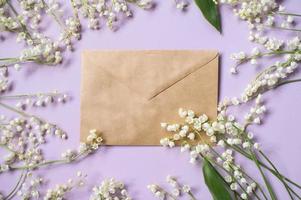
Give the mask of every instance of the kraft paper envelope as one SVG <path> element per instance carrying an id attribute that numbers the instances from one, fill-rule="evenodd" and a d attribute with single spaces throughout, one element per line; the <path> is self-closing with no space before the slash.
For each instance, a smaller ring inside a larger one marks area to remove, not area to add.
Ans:
<path id="1" fill-rule="evenodd" d="M 157 50 L 146 50 L 142 51 L 85 51 L 82 55 L 81 90 L 81 140 L 84 141 L 89 133 L 89 129 L 96 129 L 100 131 L 107 145 L 158 145 L 161 138 L 171 134 L 161 129 L 160 122 L 164 122 L 179 123 L 184 121 L 178 115 L 178 108 L 191 109 L 198 113 L 205 113 L 210 117 L 216 117 L 216 112 L 218 93 L 218 53 L 215 51 L 203 51 L 177 50 L 173 51 Z"/>

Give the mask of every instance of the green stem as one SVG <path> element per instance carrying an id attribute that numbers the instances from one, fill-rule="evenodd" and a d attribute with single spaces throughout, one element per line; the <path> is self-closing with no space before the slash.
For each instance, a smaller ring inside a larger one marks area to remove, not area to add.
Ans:
<path id="1" fill-rule="evenodd" d="M 29 165 L 19 166 L 10 166 L 10 169 L 15 170 L 33 169 L 40 167 L 49 165 L 54 164 L 61 164 L 68 163 L 68 161 L 66 160 L 61 159 L 63 160 L 54 160 L 48 161 L 34 165 L 30 166 Z"/>
<path id="2" fill-rule="evenodd" d="M 284 185 L 291 199 L 293 200 L 293 198 L 290 192 L 290 191 L 294 193 L 293 194 L 299 198 L 300 199 L 301 197 L 293 190 L 289 187 L 285 181 L 281 178 L 280 180 Z M 278 174 L 280 174 L 277 168 L 276 167 L 269 158 L 265 155 L 263 151 L 259 150 L 259 152 L 263 157 L 272 167 Z"/>
<path id="3" fill-rule="evenodd" d="M 296 183 L 283 175 L 279 173 L 278 173 L 260 161 L 259 160 L 259 164 L 263 167 L 269 171 L 275 176 L 279 179 L 281 179 L 281 178 L 290 183 L 296 187 L 300 189 L 301 189 L 301 186 Z M 252 160 L 251 155 L 250 155 L 237 146 L 230 145 L 227 143 L 226 142 L 227 146 L 228 146 L 232 148 L 236 151 L 250 160 Z"/>
<path id="4" fill-rule="evenodd" d="M 65 26 L 58 16 L 51 10 L 50 9 L 48 5 L 45 1 L 46 0 L 42 0 L 43 5 L 47 8 L 46 9 L 50 10 L 50 14 L 52 15 L 54 19 L 64 31 L 65 27 Z"/>
<path id="5" fill-rule="evenodd" d="M 53 92 L 51 93 L 44 93 L 28 94 L 22 94 L 12 95 L 0 96 L 0 99 L 14 99 L 29 98 L 33 98 L 41 96 L 46 96 L 57 97 L 55 96 L 61 95 L 61 93 Z"/>
<path id="6" fill-rule="evenodd" d="M 16 194 L 17 192 L 20 188 L 26 179 L 26 171 L 23 170 L 17 182 L 17 183 L 10 193 L 5 197 L 4 196 L 4 200 L 9 200 L 13 198 Z"/>
<path id="7" fill-rule="evenodd" d="M 78 11 L 78 9 L 74 0 L 71 0 L 72 9 L 73 15 L 74 13 L 75 18 L 79 20 Z"/>
<path id="8" fill-rule="evenodd" d="M 33 169 L 40 167 L 49 165 L 54 164 L 65 164 L 74 162 L 78 160 L 82 157 L 84 157 L 89 154 L 87 152 L 83 152 L 77 155 L 73 158 L 69 160 L 69 159 L 52 160 L 41 163 L 36 164 L 31 166 L 26 165 L 22 166 L 10 166 L 10 169 L 15 170 Z"/>
<path id="9" fill-rule="evenodd" d="M 191 200 L 197 200 L 191 191 L 189 191 L 188 194 L 190 196 Z"/>
<path id="10" fill-rule="evenodd" d="M 22 116 L 28 118 L 34 118 L 38 120 L 43 123 L 47 123 L 46 121 L 41 118 L 34 115 L 32 115 L 22 111 L 23 110 L 19 110 L 15 108 L 1 102 L 0 101 L 0 106 L 1 106 L 5 108 Z M 49 123 L 48 124 L 54 127 L 56 127 L 56 125 Z"/>
<path id="11" fill-rule="evenodd" d="M 12 153 L 16 154 L 18 153 L 7 146 L 3 144 L 0 144 L 0 148 L 1 147 Z"/>
<path id="12" fill-rule="evenodd" d="M 17 60 L 19 58 L 0 58 L 0 61 L 4 61 Z"/>
<path id="13" fill-rule="evenodd" d="M 292 200 L 295 199 L 292 196 L 291 191 L 297 196 L 299 197 L 298 194 L 295 193 L 295 191 L 291 189 L 283 179 L 278 177 L 278 178 L 283 184 L 289 195 Z M 242 130 L 236 126 L 234 126 L 241 134 L 243 138 L 251 144 L 254 145 L 254 142 L 248 138 L 248 137 L 245 131 L 244 130 L 246 129 Z M 273 163 L 269 160 L 267 156 L 265 156 L 261 150 L 259 150 L 264 156 L 264 158 L 268 160 L 269 163 L 275 171 L 275 173 L 280 174 L 279 172 Z M 256 155 L 254 151 L 250 148 L 251 156 L 254 160 L 254 155 L 256 159 L 257 158 Z M 261 162 L 257 159 L 257 163 L 259 164 L 259 168 Z"/>
<path id="14" fill-rule="evenodd" d="M 293 80 L 289 80 L 283 81 L 279 83 L 274 87 L 276 88 L 282 86 L 286 84 L 292 83 L 299 82 L 301 81 L 301 79 L 291 79 Z"/>
<path id="15" fill-rule="evenodd" d="M 284 181 L 286 181 L 298 187 L 298 185 L 289 179 L 285 177 L 278 172 L 277 172 L 270 168 L 266 165 L 260 161 L 259 160 L 259 164 L 263 167 L 269 171 L 282 182 L 287 190 L 289 190 L 288 192 L 290 195 L 290 191 L 296 196 L 300 199 L 300 197 L 291 187 L 287 185 Z M 252 156 L 242 150 L 237 146 L 233 146 L 228 144 L 226 145 L 232 148 L 236 151 L 250 160 L 252 160 Z"/>
<path id="16" fill-rule="evenodd" d="M 33 57 L 28 57 L 23 60 L 19 60 L 21 59 L 17 57 L 13 58 L 1 58 L 0 60 L 1 64 L 0 62 L 0 68 L 4 68 L 12 65 L 15 64 L 19 63 L 34 62 L 38 64 L 41 64 L 50 65 L 54 63 L 50 61 L 48 62 L 44 62 L 46 61 L 41 60 L 39 56 L 31 56 Z M 39 66 L 42 67 L 46 67 L 44 66 Z M 5 63 L 2 62 L 6 61 L 5 62 Z"/>
<path id="17" fill-rule="evenodd" d="M 244 59 L 236 63 L 236 66 L 238 66 L 251 60 L 254 59 L 267 56 L 279 55 L 290 54 L 294 54 L 299 52 L 299 50 L 297 51 L 288 51 L 276 50 L 278 51 L 274 51 L 261 53 L 258 55 L 247 57 Z"/>
<path id="18" fill-rule="evenodd" d="M 14 108 L 1 102 L 0 101 L 0 106 L 1 106 L 9 110 L 17 113 L 24 117 L 33 117 L 33 116 L 22 111 Z"/>
<path id="19" fill-rule="evenodd" d="M 289 28 L 281 27 L 271 26 L 267 26 L 267 27 L 281 30 L 284 30 L 297 32 L 301 32 L 301 29 Z"/>
<path id="20" fill-rule="evenodd" d="M 18 18 L 18 14 L 14 7 L 13 6 L 9 1 L 10 0 L 6 1 L 9 6 L 13 12 L 16 18 L 16 19 L 21 27 L 23 31 L 27 36 L 29 38 L 32 40 L 33 40 L 33 39 L 29 32 L 27 28 Z"/>
<path id="21" fill-rule="evenodd" d="M 255 163 L 257 167 L 260 172 L 260 174 L 261 174 L 266 186 L 267 186 L 268 191 L 272 200 L 276 200 L 276 196 L 272 188 L 272 187 L 266 177 L 263 171 L 264 170 L 262 170 L 257 157 L 254 151 L 250 148 L 250 152 L 252 157 L 252 159 Z"/>
<path id="22" fill-rule="evenodd" d="M 301 17 L 301 14 L 292 13 L 280 12 L 275 12 L 275 14 L 284 15 L 288 16 L 292 16 Z"/>
<path id="23" fill-rule="evenodd" d="M 240 129 L 236 126 L 233 126 L 239 131 L 240 131 L 241 134 L 243 138 L 251 144 L 254 145 L 254 142 L 248 138 L 248 137 L 245 131 Z M 295 193 L 287 184 L 282 178 L 278 179 L 282 182 L 289 195 L 292 200 L 294 200 L 290 191 L 293 191 Z M 280 174 L 276 167 L 274 165 L 268 158 L 269 157 L 265 156 L 261 150 L 259 150 L 264 156 L 265 159 L 267 159 L 269 163 L 276 172 L 278 174 Z M 254 153 L 251 149 L 250 151 L 256 156 L 255 151 Z M 257 162 L 260 164 L 258 159 L 257 158 Z"/>

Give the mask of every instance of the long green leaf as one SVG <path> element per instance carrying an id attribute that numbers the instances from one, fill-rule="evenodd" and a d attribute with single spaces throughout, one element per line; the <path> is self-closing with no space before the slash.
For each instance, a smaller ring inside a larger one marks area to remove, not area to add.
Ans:
<path id="1" fill-rule="evenodd" d="M 221 26 L 220 15 L 218 5 L 215 4 L 213 0 L 195 0 L 195 2 L 201 11 L 203 15 L 212 26 L 216 28 L 220 33 L 221 31 Z"/>
<path id="2" fill-rule="evenodd" d="M 214 200 L 233 200 L 229 191 L 230 189 L 229 187 L 220 174 L 211 164 L 206 158 L 204 158 L 203 163 L 203 173 L 205 181 L 206 184 Z"/>

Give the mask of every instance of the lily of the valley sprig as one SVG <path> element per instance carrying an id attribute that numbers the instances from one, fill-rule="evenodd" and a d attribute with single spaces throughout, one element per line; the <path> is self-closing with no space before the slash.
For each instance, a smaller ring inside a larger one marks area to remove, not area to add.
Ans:
<path id="1" fill-rule="evenodd" d="M 28 172 L 26 175 L 27 180 L 22 183 L 22 186 L 17 193 L 18 196 L 22 199 L 26 200 L 33 199 L 54 200 L 62 199 L 66 199 L 67 194 L 74 190 L 74 189 L 85 186 L 86 179 L 86 175 L 84 174 L 80 171 L 79 170 L 74 178 L 69 178 L 66 182 L 66 183 L 61 184 L 57 184 L 52 188 L 48 188 L 46 192 L 41 191 L 41 187 L 46 185 L 46 180 L 43 178 L 38 176 L 34 176 L 33 172 Z M 10 199 L 6 197 L 7 198 L 2 197 L 2 198 L 6 199 Z"/>
<path id="2" fill-rule="evenodd" d="M 102 182 L 100 186 L 94 186 L 92 190 L 93 190 L 91 196 L 90 195 L 90 200 L 130 200 L 132 199 L 129 195 L 125 187 L 124 183 L 121 182 L 114 179 L 115 178 L 109 178 L 111 179 L 106 179 L 103 181 Z"/>
<path id="3" fill-rule="evenodd" d="M 14 68 L 19 71 L 24 63 L 35 63 L 39 66 L 56 66 L 63 62 L 64 54 L 66 50 L 73 51 L 75 41 L 80 40 L 82 36 L 82 31 L 83 21 L 87 21 L 87 26 L 89 29 L 96 30 L 106 26 L 115 31 L 124 20 L 133 16 L 132 6 L 135 6 L 142 9 L 147 10 L 151 9 L 155 3 L 151 0 L 104 0 L 100 1 L 90 0 L 71 0 L 67 2 L 70 8 L 74 12 L 68 16 L 60 3 L 55 0 L 35 0 L 31 1 L 23 0 L 14 2 L 9 0 L 1 0 L 0 9 L 0 29 L 1 39 L 5 38 L 6 34 L 16 34 L 16 42 L 24 44 L 24 48 L 14 57 L 8 57 L 0 58 L 0 92 L 7 90 L 9 86 L 8 72 L 10 68 Z M 59 38 L 52 38 L 46 35 L 42 22 L 46 19 L 51 19 L 57 26 Z M 188 5 L 187 0 L 175 0 L 177 9 L 184 10 Z"/>
<path id="4" fill-rule="evenodd" d="M 87 0 L 83 1 L 78 1 L 72 0 L 71 5 L 73 12 L 73 16 L 65 16 L 60 4 L 56 1 L 37 0 L 31 1 L 24 0 L 13 2 L 9 0 L 2 0 L 0 8 L 0 33 L 15 33 L 17 42 L 24 44 L 25 48 L 18 54 L 14 57 L 0 58 L 0 91 L 4 91 L 9 87 L 8 73 L 8 69 L 12 67 L 19 71 L 22 63 L 32 63 L 32 62 L 46 66 L 55 66 L 61 63 L 63 59 L 63 52 L 66 50 L 72 50 L 74 41 L 81 39 L 81 28 L 80 15 L 89 19 L 88 27 L 92 29 L 99 29 L 101 20 L 106 21 L 107 26 L 111 28 L 115 28 L 118 20 L 123 16 L 130 17 L 132 14 L 129 4 L 134 4 L 144 9 L 150 8 L 152 4 L 151 1 L 141 0 L 127 1 L 123 0 L 103 1 L 96 2 Z M 58 26 L 59 38 L 50 38 L 43 31 L 42 23 L 47 17 L 53 20 Z"/>
<path id="5" fill-rule="evenodd" d="M 221 103 L 219 107 L 219 113 L 216 121 L 211 121 L 205 114 L 197 115 L 191 110 L 179 109 L 179 116 L 184 119 L 184 124 L 172 124 L 162 123 L 161 127 L 174 134 L 170 137 L 161 139 L 161 144 L 166 147 L 173 147 L 177 144 L 181 145 L 181 152 L 190 151 L 190 162 L 195 163 L 199 160 L 207 161 L 213 168 L 209 170 L 216 170 L 226 183 L 227 188 L 231 191 L 231 196 L 241 199 L 274 199 L 276 198 L 271 186 L 264 174 L 263 170 L 269 172 L 277 178 L 283 184 L 291 198 L 295 197 L 300 198 L 299 194 L 294 187 L 301 189 L 300 185 L 281 174 L 275 166 L 265 154 L 258 143 L 254 139 L 253 133 L 247 130 L 247 127 L 253 124 L 260 124 L 262 120 L 262 116 L 266 111 L 266 107 L 262 104 L 261 95 L 259 95 L 256 100 L 254 105 L 246 115 L 243 124 L 236 121 L 234 116 L 226 113 L 228 106 L 237 103 L 237 99 L 228 100 Z M 266 190 L 250 175 L 235 161 L 235 151 L 253 162 L 258 169 L 263 178 L 265 184 Z M 208 175 L 204 173 L 205 181 Z M 213 196 L 217 194 L 211 191 Z M 219 184 L 218 180 L 214 187 Z M 223 181 L 219 183 L 224 184 Z M 207 137 L 209 141 L 205 139 Z"/>
<path id="6" fill-rule="evenodd" d="M 274 36 L 270 36 L 272 31 L 275 29 L 279 31 L 279 29 L 283 31 L 299 32 L 301 31 L 293 27 L 297 24 L 294 21 L 294 17 L 300 18 L 298 14 L 286 12 L 284 7 L 278 4 L 273 0 L 267 1 L 246 1 L 248 2 L 240 1 L 222 1 L 222 3 L 229 5 L 233 7 L 233 13 L 241 19 L 247 22 L 250 31 L 249 34 L 248 39 L 256 45 L 249 54 L 242 52 L 232 54 L 231 58 L 237 62 L 235 66 L 231 68 L 231 73 L 237 74 L 239 65 L 249 63 L 255 66 L 260 65 L 257 60 L 267 57 L 278 58 L 275 62 L 269 66 L 265 67 L 247 86 L 240 99 L 245 102 L 256 97 L 259 93 L 263 93 L 280 85 L 292 82 L 300 81 L 300 79 L 288 79 L 299 66 L 301 59 L 301 44 L 299 36 L 297 35 L 285 41 Z"/>
<path id="7" fill-rule="evenodd" d="M 155 197 L 161 200 L 167 199 L 171 199 L 174 200 L 178 199 L 185 194 L 187 194 L 190 198 L 192 200 L 196 200 L 195 196 L 194 195 L 191 190 L 191 187 L 188 185 L 180 185 L 180 184 L 175 177 L 169 175 L 166 177 L 166 181 L 172 188 L 171 192 L 169 192 L 165 190 L 160 186 L 156 184 L 151 184 L 146 187 L 153 193 Z"/>
<path id="8" fill-rule="evenodd" d="M 232 54 L 231 58 L 238 62 L 230 69 L 231 73 L 236 74 L 240 65 L 249 63 L 252 65 L 258 65 L 258 60 L 264 57 L 275 57 L 279 58 L 275 63 L 265 67 L 247 86 L 243 93 L 241 94 L 240 101 L 245 102 L 254 98 L 259 94 L 275 88 L 286 83 L 297 82 L 301 81 L 300 79 L 289 79 L 289 77 L 297 68 L 301 60 L 301 46 L 298 34 L 301 30 L 300 28 L 296 28 L 295 18 L 301 19 L 301 15 L 297 13 L 291 13 L 286 11 L 285 7 L 279 4 L 274 0 L 261 0 L 255 1 L 251 0 L 247 1 L 243 0 L 203 0 L 205 1 L 195 0 L 207 21 L 211 23 L 215 28 L 221 31 L 218 7 L 221 6 L 227 6 L 232 8 L 234 15 L 238 17 L 239 19 L 247 22 L 249 29 L 249 33 L 248 40 L 257 45 L 250 53 L 241 52 Z M 293 37 L 291 37 L 287 42 L 270 34 L 274 30 L 287 32 L 298 33 Z"/>
<path id="9" fill-rule="evenodd" d="M 52 104 L 62 104 L 68 102 L 70 98 L 68 94 L 64 93 L 60 93 L 57 91 L 52 91 L 54 92 L 42 93 L 23 94 L 7 95 L 1 95 L 0 97 L 0 101 L 5 105 L 4 101 L 5 102 L 12 101 L 17 101 L 15 105 L 15 108 L 21 110 L 26 110 L 33 107 L 37 108 L 42 107 L 46 107 Z"/>
<path id="10" fill-rule="evenodd" d="M 255 97 L 258 93 L 262 93 L 292 80 L 287 80 L 290 75 L 295 71 L 299 64 L 301 59 L 301 51 L 300 38 L 297 36 L 293 37 L 287 41 L 284 41 L 275 37 L 276 36 L 270 37 L 269 33 L 274 29 L 286 31 L 299 32 L 295 28 L 294 17 L 300 17 L 300 15 L 292 13 L 286 12 L 284 7 L 278 4 L 274 0 L 269 1 L 251 2 L 240 2 L 224 1 L 223 3 L 233 6 L 233 12 L 241 19 L 247 21 L 250 31 L 248 39 L 258 45 L 256 46 L 249 55 L 243 52 L 241 52 L 232 55 L 232 59 L 237 61 L 237 65 L 231 68 L 231 73 L 237 73 L 237 69 L 239 65 L 250 62 L 253 65 L 257 65 L 260 58 L 267 57 L 276 57 L 280 59 L 270 66 L 266 67 L 247 87 L 242 95 L 243 102 Z"/>
<path id="11" fill-rule="evenodd" d="M 19 117 L 14 117 L 11 119 L 2 115 L 0 123 L 0 147 L 7 152 L 3 162 L 0 165 L 0 174 L 12 171 L 21 171 L 21 174 L 12 190 L 7 194 L 2 194 L 5 200 L 12 199 L 18 192 L 22 191 L 22 186 L 28 177 L 28 173 L 31 173 L 42 167 L 57 164 L 68 164 L 80 160 L 94 152 L 101 146 L 103 141 L 99 134 L 96 130 L 91 130 L 86 143 L 81 143 L 77 150 L 69 150 L 69 149 L 62 153 L 61 158 L 54 160 L 49 160 L 44 157 L 43 152 L 43 146 L 46 143 L 49 136 L 54 135 L 62 139 L 67 139 L 67 134 L 57 126 L 47 122 L 37 116 L 31 115 L 21 110 L 0 102 L 1 106 L 20 115 Z M 34 198 L 34 194 L 30 197 Z M 30 199 L 29 197 L 25 199 Z"/>

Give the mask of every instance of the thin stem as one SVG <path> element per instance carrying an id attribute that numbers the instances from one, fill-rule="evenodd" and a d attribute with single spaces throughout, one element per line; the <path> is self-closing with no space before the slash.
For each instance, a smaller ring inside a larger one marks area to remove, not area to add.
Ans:
<path id="1" fill-rule="evenodd" d="M 1 147 L 12 153 L 17 154 L 17 152 L 13 150 L 4 144 L 0 144 L 0 148 Z"/>
<path id="2" fill-rule="evenodd" d="M 83 152 L 79 154 L 74 157 L 75 158 L 69 159 L 65 159 L 53 160 L 47 161 L 30 166 L 29 165 L 17 166 L 10 166 L 10 169 L 15 170 L 31 169 L 35 169 L 36 168 L 53 164 L 64 164 L 71 163 L 76 161 L 82 157 L 86 157 L 84 156 L 88 155 L 88 152 Z"/>
<path id="3" fill-rule="evenodd" d="M 301 29 L 291 28 L 280 27 L 274 26 L 265 26 L 267 27 L 281 30 L 284 30 L 297 32 L 301 32 Z"/>
<path id="4" fill-rule="evenodd" d="M 15 60 L 19 58 L 0 58 L 0 61 Z"/>
<path id="5" fill-rule="evenodd" d="M 284 15 L 288 16 L 292 16 L 301 17 L 301 14 L 292 13 L 280 12 L 275 12 L 275 14 Z"/>
<path id="6" fill-rule="evenodd" d="M 41 60 L 39 56 L 30 56 L 32 57 L 28 57 L 23 60 L 21 60 L 21 59 L 17 57 L 13 58 L 1 58 L 0 60 L 1 64 L 0 62 L 0 68 L 5 68 L 11 66 L 11 65 L 19 63 L 34 62 L 38 64 L 52 65 L 54 63 L 50 61 L 45 62 L 47 61 L 45 61 Z M 41 67 L 47 67 L 45 66 L 38 66 Z M 2 63 L 5 61 L 7 63 Z"/>
<path id="7" fill-rule="evenodd" d="M 34 118 L 38 120 L 43 123 L 47 123 L 46 121 L 41 118 L 34 115 L 28 114 L 27 113 L 17 109 L 8 105 L 3 103 L 4 102 L 0 102 L 0 106 L 1 106 L 7 109 L 20 115 L 27 118 Z M 56 127 L 56 125 L 49 123 L 48 124 L 54 127 Z"/>
<path id="8" fill-rule="evenodd" d="M 190 195 L 191 200 L 198 200 L 196 198 L 190 190 L 188 193 L 189 197 Z"/>
<path id="9" fill-rule="evenodd" d="M 267 170 L 269 171 L 282 182 L 285 186 L 285 187 L 287 186 L 290 191 L 297 197 L 300 199 L 300 197 L 291 187 L 287 185 L 284 181 L 286 181 L 299 188 L 300 188 L 300 186 L 284 176 L 278 172 L 278 173 L 276 172 L 260 161 L 259 160 L 259 164 Z M 237 146 L 230 145 L 226 143 L 227 145 L 228 146 L 232 148 L 236 151 L 250 160 L 252 160 L 251 156 L 247 153 L 242 150 Z"/>
<path id="10" fill-rule="evenodd" d="M 14 7 L 13 6 L 9 1 L 9 0 L 6 1 L 6 2 L 9 6 L 13 12 L 16 18 L 16 19 L 21 27 L 23 31 L 27 36 L 28 37 L 32 40 L 33 40 L 33 39 L 30 34 L 27 28 L 18 18 L 18 14 Z"/>
<path id="11" fill-rule="evenodd" d="M 244 130 L 240 130 L 237 126 L 233 126 L 239 131 L 240 131 L 241 134 L 243 138 L 249 142 L 250 144 L 254 145 L 254 142 L 248 138 L 248 137 L 245 131 L 244 132 L 245 128 Z M 293 193 L 295 193 L 287 184 L 282 178 L 278 179 L 282 182 L 289 195 L 292 200 L 295 199 L 292 196 L 291 192 L 289 191 L 293 191 Z M 279 172 L 272 162 L 266 157 L 268 156 L 263 157 L 268 160 L 269 163 L 273 168 L 276 172 L 277 173 L 279 174 Z M 252 151 L 255 156 L 256 156 L 255 152 L 254 151 L 250 149 L 251 153 Z M 257 160 L 260 165 L 258 158 Z M 263 153 L 260 149 L 259 151 L 261 151 Z"/>
<path id="12" fill-rule="evenodd" d="M 74 0 L 71 0 L 72 9 L 73 15 L 74 13 L 75 18 L 79 20 L 78 11 L 78 9 Z"/>
<path id="13" fill-rule="evenodd" d="M 272 187 L 268 181 L 263 171 L 264 170 L 262 170 L 257 157 L 254 151 L 250 148 L 249 150 L 253 159 L 253 161 L 254 161 L 262 176 L 266 186 L 267 186 L 268 191 L 272 200 L 276 200 L 276 196 L 272 188 Z"/>
<path id="14" fill-rule="evenodd" d="M 1 102 L 0 101 L 0 106 L 1 106 L 9 110 L 17 113 L 24 117 L 33 117 L 35 116 L 26 113 L 22 111 L 8 105 Z"/>
<path id="15" fill-rule="evenodd" d="M 236 66 L 238 66 L 253 59 L 259 58 L 262 57 L 277 55 L 292 54 L 298 53 L 299 51 L 300 50 L 296 51 L 286 51 L 279 50 L 275 51 L 265 52 L 259 54 L 259 55 L 250 56 L 245 58 L 245 59 L 242 60 L 237 63 L 236 62 Z"/>
<path id="16" fill-rule="evenodd" d="M 299 82 L 301 81 L 301 79 L 291 79 L 293 80 L 289 80 L 283 81 L 277 84 L 275 88 L 278 87 L 282 86 L 286 84 L 292 83 Z"/>
<path id="17" fill-rule="evenodd" d="M 241 130 L 239 127 L 235 126 L 234 126 L 241 134 L 243 138 L 251 144 L 254 145 L 254 142 L 248 138 L 247 134 L 246 134 L 245 129 Z M 287 184 L 282 178 L 278 178 L 283 184 L 289 195 L 292 200 L 294 200 L 290 191 L 293 191 L 294 195 L 295 193 Z M 251 152 L 251 156 L 254 160 L 255 157 L 257 163 L 259 167 L 262 167 L 260 166 L 260 162 L 257 158 L 256 153 L 252 150 L 254 149 L 249 148 L 250 154 Z M 266 160 L 267 158 L 269 162 L 273 168 L 276 172 L 278 174 L 280 174 L 276 167 L 273 164 L 267 157 L 266 155 L 265 158 Z M 264 175 L 263 172 L 262 175 Z M 260 169 L 262 168 L 258 168 Z M 270 189 L 272 189 L 271 187 Z"/>
<path id="18" fill-rule="evenodd" d="M 263 167 L 269 171 L 275 176 L 279 179 L 282 178 L 286 181 L 290 183 L 296 187 L 300 189 L 301 189 L 301 186 L 296 183 L 288 178 L 281 174 L 276 172 L 272 169 L 260 161 L 259 160 L 259 164 Z M 230 145 L 227 143 L 226 142 L 227 146 L 228 146 L 232 148 L 236 151 L 250 160 L 252 160 L 251 155 L 250 155 L 246 152 L 244 151 L 239 147 L 235 145 Z"/>
<path id="19" fill-rule="evenodd" d="M 296 196 L 299 198 L 300 198 L 298 194 L 290 187 L 283 181 L 286 180 L 286 181 L 290 182 L 290 180 L 285 177 L 278 172 L 276 172 L 260 161 L 259 160 L 259 164 L 263 167 L 269 171 L 283 183 L 287 191 L 288 190 L 289 190 L 288 192 L 290 196 L 291 196 L 289 191 L 290 191 Z M 226 142 L 227 146 L 228 146 L 232 148 L 236 151 L 250 160 L 253 160 L 251 156 L 252 155 L 250 155 L 242 150 L 237 146 L 230 145 L 227 143 Z M 285 179 L 283 180 L 281 179 Z"/>
<path id="20" fill-rule="evenodd" d="M 5 68 L 11 66 L 12 66 L 12 64 L 20 63 L 21 62 L 19 58 L 15 57 L 17 58 L 1 58 L 0 60 L 1 64 L 0 62 L 0 68 Z M 6 63 L 3 63 L 4 62 Z"/>
<path id="21" fill-rule="evenodd" d="M 268 199 L 261 186 L 258 182 L 257 182 L 245 172 L 243 171 L 241 171 L 244 175 L 255 183 L 256 183 L 257 186 L 260 191 L 266 200 L 267 199 Z"/>
<path id="22" fill-rule="evenodd" d="M 17 182 L 17 183 L 10 193 L 5 197 L 4 196 L 4 200 L 9 200 L 13 198 L 16 194 L 16 193 L 22 185 L 26 179 L 26 172 L 27 171 L 23 170 Z"/>
<path id="23" fill-rule="evenodd" d="M 267 159 L 267 161 L 278 174 L 279 174 L 279 172 L 277 168 L 276 167 L 272 162 L 263 152 L 264 151 L 259 150 L 259 153 L 263 156 L 266 161 Z M 286 188 L 286 189 L 288 192 L 291 198 L 292 200 L 293 198 L 289 190 L 290 187 L 288 186 L 286 182 L 282 179 L 280 179 L 282 183 L 283 183 Z M 294 194 L 295 195 L 300 199 L 300 196 L 292 190 L 291 190 Z"/>
<path id="24" fill-rule="evenodd" d="M 259 150 L 259 152 L 261 152 L 263 156 L 269 163 L 275 171 L 273 172 L 279 175 L 281 177 L 279 178 L 281 182 L 283 181 L 282 178 L 287 178 L 285 177 L 279 173 L 279 172 L 275 166 L 268 158 L 263 152 L 264 151 Z M 249 142 L 254 145 L 254 142 L 249 139 L 246 135 L 246 132 L 242 130 L 241 131 L 238 127 L 234 126 L 237 130 L 241 132 L 243 137 Z M 282 183 L 286 186 L 284 187 L 288 186 L 285 182 Z M 291 190 L 292 192 L 293 190 L 289 187 Z M 299 184 L 298 187 L 300 188 Z M 261 162 L 259 160 L 257 161 Z M 260 164 L 262 163 L 258 163 Z"/>
<path id="25" fill-rule="evenodd" d="M 49 7 L 47 3 L 43 0 L 42 1 L 43 5 L 47 8 L 45 9 L 48 9 L 50 13 L 53 17 L 54 19 L 64 31 L 65 27 L 65 26 L 60 19 L 56 14 L 56 13 L 53 12 Z"/>
<path id="26" fill-rule="evenodd" d="M 22 94 L 12 95 L 0 96 L 0 99 L 13 99 L 28 98 L 33 98 L 41 96 L 48 96 L 55 97 L 61 95 L 61 93 L 55 92 L 52 92 L 48 93 L 43 93 L 27 94 Z"/>

